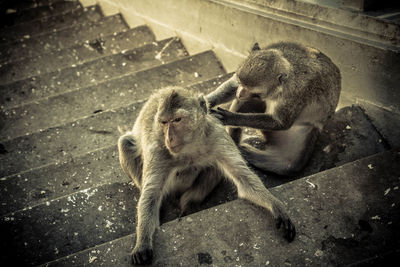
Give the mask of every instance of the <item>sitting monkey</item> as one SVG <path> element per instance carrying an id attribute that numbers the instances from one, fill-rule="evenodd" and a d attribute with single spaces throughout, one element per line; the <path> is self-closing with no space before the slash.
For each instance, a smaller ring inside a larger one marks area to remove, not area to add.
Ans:
<path id="1" fill-rule="evenodd" d="M 284 237 L 290 242 L 295 238 L 295 228 L 285 210 L 283 203 L 273 196 L 264 186 L 259 177 L 249 169 L 236 146 L 220 121 L 208 113 L 208 104 L 203 96 L 196 96 L 190 91 L 180 88 L 167 88 L 159 91 L 150 97 L 143 107 L 134 125 L 133 130 L 120 137 L 118 143 L 120 162 L 124 171 L 134 182 L 141 192 L 138 204 L 138 215 L 136 235 L 136 244 L 132 253 L 132 260 L 134 264 L 147 264 L 151 262 L 153 254 L 153 235 L 159 224 L 159 211 L 161 203 L 165 196 L 176 191 L 182 193 L 180 201 L 181 209 L 184 210 L 190 201 L 202 201 L 214 188 L 218 184 L 220 177 L 217 173 L 221 173 L 236 185 L 239 197 L 246 199 L 268 210 L 274 218 L 278 228 L 283 225 Z"/>
<path id="2" fill-rule="evenodd" d="M 341 89 L 341 77 L 339 69 L 328 57 L 316 49 L 289 42 L 280 42 L 261 49 L 255 44 L 250 54 L 239 67 L 234 75 L 206 97 L 211 107 L 233 100 L 229 111 L 219 108 L 211 112 L 226 125 L 235 126 L 228 129 L 231 136 L 239 148 L 245 159 L 252 165 L 265 171 L 270 171 L 282 175 L 288 175 L 300 171 L 306 164 L 313 150 L 315 141 L 329 118 L 333 115 L 337 106 Z M 237 127 L 248 127 L 260 130 L 266 141 L 266 147 L 263 151 L 246 144 L 240 144 L 242 129 Z"/>

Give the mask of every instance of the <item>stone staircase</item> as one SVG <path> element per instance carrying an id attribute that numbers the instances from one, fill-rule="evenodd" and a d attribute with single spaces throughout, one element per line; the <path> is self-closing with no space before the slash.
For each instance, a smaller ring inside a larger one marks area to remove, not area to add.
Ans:
<path id="1" fill-rule="evenodd" d="M 177 37 L 158 40 L 146 25 L 130 29 L 120 15 L 105 17 L 98 6 L 83 7 L 76 1 L 48 0 L 24 1 L 3 1 L 0 9 L 4 15 L 0 30 L 0 194 L 1 265 L 11 262 L 16 266 L 80 266 L 84 265 L 131 266 L 129 254 L 134 244 L 136 209 L 139 192 L 120 168 L 116 144 L 119 136 L 118 126 L 131 127 L 143 103 L 153 91 L 169 85 L 180 85 L 206 94 L 229 77 L 212 50 L 190 56 Z M 289 245 L 277 235 L 270 217 L 246 202 L 237 199 L 235 189 L 224 181 L 203 204 L 191 207 L 191 214 L 180 221 L 176 219 L 179 213 L 173 199 L 162 208 L 162 225 L 156 236 L 154 265 L 165 266 L 214 264 L 220 266 L 282 266 L 372 264 L 384 262 L 399 253 L 399 233 L 393 230 L 400 225 L 399 216 L 400 198 L 397 192 L 400 181 L 399 154 L 371 121 L 361 106 L 346 106 L 337 112 L 335 117 L 326 127 L 316 147 L 311 161 L 302 173 L 295 177 L 280 177 L 258 172 L 267 187 L 287 204 L 298 230 L 297 240 Z"/>

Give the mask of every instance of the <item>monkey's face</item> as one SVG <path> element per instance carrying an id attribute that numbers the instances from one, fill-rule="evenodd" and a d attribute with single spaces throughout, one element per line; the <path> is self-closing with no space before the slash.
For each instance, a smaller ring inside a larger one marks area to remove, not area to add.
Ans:
<path id="1" fill-rule="evenodd" d="M 164 136 L 164 142 L 166 147 L 172 155 L 176 155 L 185 152 L 186 150 L 190 150 L 190 146 L 195 142 L 196 138 L 195 138 L 197 126 L 196 125 L 199 119 L 196 116 L 196 114 L 186 110 L 178 109 L 177 111 L 172 113 L 167 116 L 159 116 L 159 122 L 163 130 Z"/>
<path id="2" fill-rule="evenodd" d="M 267 91 L 266 89 L 259 86 L 247 86 L 241 83 L 239 79 L 239 84 L 238 88 L 236 92 L 236 97 L 238 100 L 245 101 L 250 100 L 254 98 L 259 98 L 263 99 L 263 98 L 267 97 Z"/>
<path id="3" fill-rule="evenodd" d="M 162 129 L 163 137 L 165 146 L 167 148 L 171 155 L 176 156 L 179 154 L 192 153 L 197 144 L 202 141 L 200 129 L 205 129 L 201 124 L 205 123 L 205 117 L 207 113 L 207 104 L 204 96 L 197 96 L 186 90 L 179 88 L 167 89 L 163 92 L 167 96 L 160 101 L 155 122 L 158 124 L 157 129 Z"/>
<path id="4" fill-rule="evenodd" d="M 159 122 L 163 130 L 165 146 L 172 154 L 179 153 L 185 144 L 184 139 L 184 134 L 186 130 L 187 120 L 187 116 L 184 114 L 176 112 L 167 116 L 162 116 L 159 118 Z"/>

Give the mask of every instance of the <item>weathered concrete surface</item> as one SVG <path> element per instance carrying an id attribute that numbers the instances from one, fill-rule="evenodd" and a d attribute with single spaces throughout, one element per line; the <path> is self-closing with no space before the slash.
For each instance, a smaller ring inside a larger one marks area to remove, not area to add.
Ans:
<path id="1" fill-rule="evenodd" d="M 373 124 L 382 135 L 384 139 L 391 147 L 396 148 L 400 148 L 400 114 L 384 109 L 368 103 L 361 103 L 362 106 Z"/>
<path id="2" fill-rule="evenodd" d="M 113 34 L 91 40 L 88 40 L 72 47 L 50 51 L 34 57 L 23 58 L 13 58 L 12 61 L 0 64 L 0 84 L 10 83 L 30 77 L 51 72 L 65 68 L 75 64 L 76 65 L 98 58 L 118 53 L 122 51 L 131 49 L 151 43 L 155 41 L 154 35 L 147 26 L 140 26 L 133 29 L 124 30 L 121 32 L 114 32 Z M 10 99 L 4 103 L 5 98 L 1 100 L 5 107 L 9 106 L 13 104 L 13 100 Z"/>
<path id="3" fill-rule="evenodd" d="M 78 8 L 52 16 L 46 17 L 39 19 L 23 23 L 8 27 L 4 29 L 0 30 L 0 39 L 2 44 L 9 43 L 25 37 L 29 35 L 31 37 L 38 35 L 49 33 L 71 27 L 73 25 L 79 24 L 87 22 L 95 22 L 100 20 L 103 16 L 99 7 L 100 6 L 92 6 L 94 7 Z"/>
<path id="4" fill-rule="evenodd" d="M 400 253 L 400 236 L 398 230 L 400 226 L 400 197 L 398 193 L 400 182 L 400 153 L 398 149 L 369 157 L 305 178 L 271 189 L 271 192 L 285 202 L 288 210 L 297 228 L 297 235 L 293 243 L 287 243 L 275 227 L 272 218 L 262 210 L 242 200 L 238 200 L 203 211 L 162 225 L 156 235 L 154 245 L 154 266 L 198 266 L 204 264 L 219 266 L 341 266 L 353 264 L 364 266 L 371 266 L 375 263 L 385 263 L 385 257 L 390 258 Z M 134 234 L 122 238 L 53 262 L 48 266 L 131 266 L 129 255 L 134 243 Z"/>
<path id="5" fill-rule="evenodd" d="M 0 215 L 4 215 L 21 210 L 30 206 L 36 206 L 74 193 L 101 185 L 119 182 L 130 182 L 130 179 L 123 173 L 119 163 L 117 145 L 99 149 L 57 164 L 53 164 L 25 172 L 2 178 L 0 181 L 0 200 L 1 206 Z"/>
<path id="6" fill-rule="evenodd" d="M 32 104 L 11 110 L 4 111 L 1 121 L 0 140 L 10 139 L 18 136 L 25 135 L 27 131 L 31 133 L 46 128 L 77 119 L 88 114 L 97 113 L 104 110 L 120 107 L 147 98 L 156 89 L 169 85 L 184 85 L 209 79 L 217 75 L 224 73 L 219 63 L 212 52 L 205 53 L 182 59 L 174 62 L 127 75 L 118 77 L 105 82 L 88 87 L 58 95 L 52 98 L 47 98 Z M 171 52 L 171 58 L 179 58 L 178 54 L 182 53 L 182 58 L 184 55 L 184 49 L 177 49 L 180 44 L 178 41 L 175 46 L 177 55 Z M 51 87 L 50 91 L 47 91 L 48 95 L 54 94 L 53 90 L 63 90 L 62 86 L 58 87 L 55 82 Z M 126 65 L 129 59 L 132 54 L 128 53 L 121 56 Z M 110 73 L 117 71 L 126 66 L 122 64 Z M 74 77 L 69 76 L 70 85 L 75 83 Z M 42 94 L 46 94 L 45 89 L 44 88 L 37 90 Z M 173 60 L 168 56 L 162 57 L 161 60 Z M 48 109 L 52 109 L 52 114 L 46 114 Z M 155 59 L 153 63 L 160 64 L 159 60 Z M 150 57 L 154 59 L 154 54 L 150 52 Z M 96 71 L 96 69 L 92 69 L 91 73 Z M 72 70 L 74 75 L 76 70 Z M 46 116 L 42 117 L 44 113 Z"/>
<path id="7" fill-rule="evenodd" d="M 6 91 L 1 98 L 12 99 L 20 104 L 27 104 L 11 109 L 1 111 L 0 128 L 0 139 L 9 136 L 14 138 L 27 129 L 32 132 L 68 121 L 72 121 L 97 109 L 104 110 L 120 106 L 120 102 L 111 101 L 116 98 L 112 95 L 119 91 L 119 98 L 128 93 L 123 90 L 131 89 L 130 93 L 137 88 L 132 84 L 126 83 L 126 78 L 124 81 L 114 80 L 117 78 L 174 61 L 186 57 L 187 53 L 178 39 L 168 39 L 159 42 L 155 42 L 132 50 L 84 63 L 84 64 L 63 69 L 59 71 L 50 73 L 20 81 L 3 87 Z M 48 109 L 53 111 L 45 117 L 42 116 Z M 107 81 L 111 81 L 106 84 L 100 84 Z M 85 90 L 79 88 L 91 87 Z M 46 99 L 36 99 L 41 96 Z M 29 92 L 24 95 L 20 92 Z"/>
<path id="8" fill-rule="evenodd" d="M 4 0 L 6 1 L 2 1 L 0 5 L 1 9 L 13 9 L 19 11 L 24 10 L 28 10 L 34 8 L 51 5 L 54 5 L 59 2 L 64 2 L 64 0 L 32 0 L 28 1 L 14 0 Z M 79 1 L 77 0 L 69 0 L 67 1 L 76 3 Z"/>
<path id="9" fill-rule="evenodd" d="M 45 1 L 41 1 L 38 3 L 34 3 L 34 1 L 12 1 L 14 2 L 18 2 L 26 6 L 8 6 L 8 8 L 4 8 L 0 9 L 0 10 L 4 12 L 0 20 L 1 22 L 0 28 L 6 28 L 17 24 L 50 16 L 55 15 L 61 14 L 69 11 L 82 8 L 78 1 L 58 1 L 54 3 L 45 3 Z M 7 14 L 7 10 L 12 13 Z"/>
<path id="10" fill-rule="evenodd" d="M 120 53 L 100 58 L 77 65 L 73 64 L 69 66 L 65 65 L 63 69 L 17 81 L 13 83 L 0 86 L 4 93 L 0 99 L 3 103 L 12 102 L 17 102 L 22 105 L 44 97 L 48 97 L 69 91 L 96 85 L 111 79 L 147 69 L 185 57 L 188 54 L 178 39 L 168 39 L 161 41 L 152 43 L 140 47 L 122 51 Z M 164 47 L 166 48 L 160 53 Z"/>
<path id="11" fill-rule="evenodd" d="M 138 191 L 132 184 L 114 182 L 112 183 L 81 191 L 64 198 L 52 200 L 38 206 L 28 207 L 24 210 L 4 216 L 0 218 L 0 229 L 2 236 L 0 247 L 3 252 L 0 257 L 0 262 L 12 262 L 17 266 L 34 266 L 93 246 L 119 238 L 134 231 L 136 218 L 135 214 L 138 197 Z"/>
<path id="12" fill-rule="evenodd" d="M 53 32 L 50 34 L 41 35 L 22 39 L 16 42 L 3 45 L 0 45 L 0 62 L 2 63 L 14 58 L 33 57 L 41 54 L 47 52 L 58 49 L 71 47 L 86 40 L 91 40 L 122 31 L 127 29 L 127 26 L 119 14 L 109 17 L 105 17 L 99 21 L 94 23 L 84 23 L 76 25 L 60 31 Z"/>

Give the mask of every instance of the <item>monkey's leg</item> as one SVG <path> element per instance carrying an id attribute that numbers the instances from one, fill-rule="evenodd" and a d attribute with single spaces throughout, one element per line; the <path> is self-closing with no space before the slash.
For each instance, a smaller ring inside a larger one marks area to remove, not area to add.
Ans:
<path id="1" fill-rule="evenodd" d="M 235 98 L 232 103 L 229 110 L 232 112 L 249 113 L 264 113 L 266 109 L 266 106 L 265 101 L 257 97 L 255 97 L 251 99 L 246 101 L 241 101 Z M 228 132 L 236 144 L 239 144 L 241 139 L 242 132 L 242 128 L 238 127 L 228 127 Z"/>
<path id="2" fill-rule="evenodd" d="M 244 160 L 236 149 L 237 148 L 233 147 L 228 150 L 236 150 L 238 153 L 232 153 L 232 151 L 221 154 L 217 164 L 223 170 L 227 177 L 233 181 L 238 190 L 238 196 L 266 209 L 272 214 L 275 220 L 278 229 L 283 223 L 284 237 L 290 242 L 295 238 L 295 228 L 285 210 L 284 204 L 272 195 L 265 187 L 258 176 L 251 171 Z M 224 146 L 229 147 L 227 143 Z"/>
<path id="3" fill-rule="evenodd" d="M 119 138 L 118 142 L 119 158 L 121 166 L 124 171 L 134 182 L 136 186 L 140 189 L 142 188 L 142 175 L 143 163 L 142 158 L 141 151 L 140 147 L 136 143 L 136 141 L 133 136 L 132 133 L 128 132 Z"/>
<path id="4" fill-rule="evenodd" d="M 185 212 L 191 202 L 202 202 L 211 192 L 218 184 L 221 180 L 221 173 L 215 168 L 210 167 L 201 171 L 192 185 L 188 190 L 183 193 L 180 199 L 180 203 L 181 215 Z"/>
<path id="5" fill-rule="evenodd" d="M 298 172 L 305 166 L 309 159 L 313 150 L 315 142 L 319 134 L 319 130 L 310 126 L 292 126 L 289 130 L 283 131 L 274 131 L 264 132 L 268 141 L 267 145 L 265 150 L 259 150 L 244 143 L 240 148 L 241 153 L 248 162 L 258 168 L 267 171 L 273 172 L 282 175 L 289 175 Z"/>

